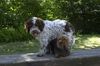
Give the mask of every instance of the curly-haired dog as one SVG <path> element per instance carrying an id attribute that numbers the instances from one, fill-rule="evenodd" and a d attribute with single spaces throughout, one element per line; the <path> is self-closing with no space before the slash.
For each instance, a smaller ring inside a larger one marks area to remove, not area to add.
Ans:
<path id="1" fill-rule="evenodd" d="M 46 20 L 40 19 L 42 18 L 33 17 L 31 18 L 28 20 L 27 20 L 25 25 L 28 32 L 34 37 L 36 37 L 36 39 L 38 39 L 40 43 L 41 49 L 40 47 L 40 51 L 38 55 L 38 56 L 42 56 L 46 54 L 47 50 L 47 47 L 50 41 L 62 35 L 66 35 L 67 36 L 69 40 L 68 40 L 70 47 L 74 41 L 74 35 L 73 37 L 74 30 L 71 24 L 65 20 L 61 20 L 59 19 L 52 21 Z"/>
<path id="2" fill-rule="evenodd" d="M 56 57 L 64 57 L 70 55 L 70 51 L 69 40 L 66 35 L 63 35 L 63 36 L 56 38 L 50 41 L 47 47 L 47 49 L 49 49 L 48 53 L 50 53 L 54 55 Z"/>

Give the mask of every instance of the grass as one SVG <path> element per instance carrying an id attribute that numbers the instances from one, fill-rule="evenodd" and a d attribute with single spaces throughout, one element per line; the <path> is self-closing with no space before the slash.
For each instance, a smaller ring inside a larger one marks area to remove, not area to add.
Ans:
<path id="1" fill-rule="evenodd" d="M 16 54 L 29 53 L 37 52 L 39 47 L 39 45 L 38 41 L 34 40 L 30 40 L 32 41 L 17 42 L 13 42 L 5 43 L 7 42 L 0 43 L 0 55 L 11 54 Z M 72 48 L 74 50 L 87 49 L 100 48 L 100 35 L 77 35 L 76 37 L 76 41 Z"/>
<path id="2" fill-rule="evenodd" d="M 32 41 L 19 42 L 15 42 L 5 43 L 0 43 L 0 55 L 11 54 L 16 54 L 29 53 L 37 52 L 39 47 L 39 43 L 36 41 L 32 40 Z"/>
<path id="3" fill-rule="evenodd" d="M 74 47 L 73 45 L 73 50 L 86 49 L 100 48 L 100 35 L 77 35 L 76 37 L 76 41 Z"/>

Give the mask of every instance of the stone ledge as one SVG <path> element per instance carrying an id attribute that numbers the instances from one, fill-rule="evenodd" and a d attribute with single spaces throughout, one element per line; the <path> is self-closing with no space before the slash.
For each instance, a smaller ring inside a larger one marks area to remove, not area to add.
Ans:
<path id="1" fill-rule="evenodd" d="M 92 49 L 90 50 L 85 50 L 75 51 L 71 52 L 71 55 L 67 57 L 61 58 L 55 58 L 51 56 L 38 57 L 37 58 L 35 53 L 20 54 L 12 55 L 0 55 L 0 66 L 100 66 L 100 49 Z"/>

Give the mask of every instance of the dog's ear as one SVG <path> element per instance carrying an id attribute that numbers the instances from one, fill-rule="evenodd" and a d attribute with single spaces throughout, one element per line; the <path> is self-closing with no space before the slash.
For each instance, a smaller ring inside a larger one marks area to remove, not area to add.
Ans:
<path id="1" fill-rule="evenodd" d="M 35 25 L 36 26 L 41 30 L 39 31 L 43 31 L 44 25 L 45 25 L 42 19 L 41 18 L 37 18 Z"/>
<path id="2" fill-rule="evenodd" d="M 27 32 L 29 32 L 31 27 L 33 26 L 32 19 L 30 19 L 26 21 L 25 24 L 25 28 Z"/>

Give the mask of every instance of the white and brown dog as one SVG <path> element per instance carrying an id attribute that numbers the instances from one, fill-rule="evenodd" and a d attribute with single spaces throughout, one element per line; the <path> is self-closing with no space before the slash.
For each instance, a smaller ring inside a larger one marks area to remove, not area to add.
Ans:
<path id="1" fill-rule="evenodd" d="M 69 46 L 66 46 L 66 48 L 71 47 L 74 42 L 74 37 L 73 32 L 74 34 L 74 29 L 70 23 L 65 20 L 61 20 L 59 19 L 52 21 L 46 20 L 40 19 L 42 18 L 32 17 L 31 19 L 27 20 L 25 26 L 26 24 L 26 28 L 29 33 L 34 37 L 36 37 L 36 39 L 38 39 L 40 43 L 41 46 L 40 51 L 38 55 L 38 56 L 42 56 L 46 54 L 47 50 L 47 47 L 50 41 L 55 40 L 53 39 L 58 38 L 62 36 L 63 35 L 64 35 L 68 38 L 68 42 Z"/>

